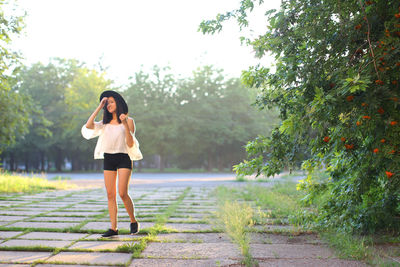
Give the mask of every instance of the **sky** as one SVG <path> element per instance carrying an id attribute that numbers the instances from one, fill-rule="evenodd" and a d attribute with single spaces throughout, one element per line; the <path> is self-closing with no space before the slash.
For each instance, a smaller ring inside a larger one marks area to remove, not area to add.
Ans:
<path id="1" fill-rule="evenodd" d="M 171 66 L 174 75 L 188 77 L 196 68 L 205 65 L 212 65 L 223 70 L 226 75 L 232 77 L 240 77 L 241 71 L 256 63 L 271 64 L 270 58 L 256 59 L 251 48 L 240 44 L 239 38 L 242 34 L 256 36 L 266 30 L 266 20 L 263 14 L 266 8 L 278 8 L 281 0 L 265 0 L 264 8 L 256 8 L 251 18 L 250 27 L 253 31 L 239 32 L 239 28 L 233 21 L 226 24 L 222 32 L 212 35 L 204 35 L 197 30 L 202 20 L 213 19 L 219 13 L 224 13 L 239 7 L 240 0 L 85 0 L 18 0 L 18 7 L 27 12 L 25 29 L 22 35 L 13 41 L 13 48 L 21 53 L 25 64 L 40 62 L 45 64 L 53 57 L 76 59 L 84 62 L 91 68 L 99 63 L 107 69 L 108 77 L 118 85 L 127 84 L 129 77 L 141 69 L 148 71 L 155 65 L 162 67 Z"/>

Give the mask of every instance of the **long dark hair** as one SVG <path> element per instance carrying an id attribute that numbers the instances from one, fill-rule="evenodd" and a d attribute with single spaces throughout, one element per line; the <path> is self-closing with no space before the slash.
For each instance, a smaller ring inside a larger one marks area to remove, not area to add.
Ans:
<path id="1" fill-rule="evenodd" d="M 108 102 L 106 102 L 103 108 L 103 124 L 105 124 L 109 123 L 112 119 L 112 113 L 110 113 L 107 109 Z M 116 110 L 118 123 L 122 123 L 121 122 L 120 118 L 119 118 L 122 113 L 123 115 L 123 110 L 122 105 L 119 105 L 118 99 L 114 98 L 116 105 Z"/>

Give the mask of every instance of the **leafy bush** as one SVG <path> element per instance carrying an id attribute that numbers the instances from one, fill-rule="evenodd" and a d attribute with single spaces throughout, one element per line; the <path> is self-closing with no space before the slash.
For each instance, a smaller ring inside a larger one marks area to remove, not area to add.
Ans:
<path id="1" fill-rule="evenodd" d="M 236 167 L 237 172 L 244 174 L 252 172 L 269 175 L 280 172 L 284 166 L 294 163 L 300 153 L 309 157 L 302 165 L 310 174 L 299 187 L 309 193 L 305 201 L 314 202 L 322 200 L 317 220 L 321 226 L 333 226 L 356 232 L 399 231 L 400 223 L 400 121 L 399 107 L 400 49 L 400 16 L 399 1 L 391 0 L 358 1 L 316 0 L 283 0 L 279 11 L 267 11 L 268 23 L 265 33 L 255 38 L 242 38 L 246 43 L 252 46 L 257 56 L 262 57 L 269 53 L 275 56 L 276 63 L 273 69 L 261 66 L 252 67 L 242 75 L 242 79 L 248 86 L 258 88 L 259 94 L 255 103 L 262 108 L 279 107 L 282 125 L 274 131 L 270 138 L 262 138 L 249 143 L 246 147 L 250 158 Z M 221 30 L 222 21 L 235 17 L 242 28 L 248 26 L 248 15 L 253 9 L 267 7 L 262 1 L 250 1 L 242 1 L 239 9 L 217 16 L 216 20 L 203 22 L 200 27 L 206 34 Z M 313 173 L 320 168 L 326 168 L 330 179 L 318 180 Z"/>

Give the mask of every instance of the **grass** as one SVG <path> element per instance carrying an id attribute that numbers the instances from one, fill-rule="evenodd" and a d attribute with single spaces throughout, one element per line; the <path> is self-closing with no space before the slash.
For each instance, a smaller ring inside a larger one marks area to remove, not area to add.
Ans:
<path id="1" fill-rule="evenodd" d="M 305 175 L 303 171 L 299 170 L 297 170 L 290 173 L 286 173 L 276 177 L 269 177 L 261 176 L 257 177 L 253 176 L 249 176 L 237 175 L 236 177 L 236 181 L 239 182 L 247 182 L 264 183 L 268 183 L 273 182 L 278 178 L 281 180 L 293 180 L 294 177 L 303 176 Z"/>
<path id="2" fill-rule="evenodd" d="M 27 193 L 29 194 L 42 192 L 52 190 L 62 190 L 74 188 L 74 185 L 68 184 L 64 181 L 48 181 L 47 179 L 38 177 L 26 177 L 8 173 L 0 172 L 0 193 L 4 193 L 8 194 L 15 193 Z"/>
<path id="3" fill-rule="evenodd" d="M 243 263 L 247 266 L 254 266 L 256 263 L 252 257 L 249 250 L 250 246 L 250 240 L 246 230 L 246 228 L 252 225 L 253 210 L 248 204 L 235 202 L 226 201 L 220 208 L 217 214 L 218 221 L 222 224 L 225 231 L 233 241 L 235 243 L 240 247 L 241 252 L 245 259 Z"/>
<path id="4" fill-rule="evenodd" d="M 56 176 L 48 179 L 53 181 L 55 180 L 56 181 L 68 180 L 71 180 L 71 177 L 60 176 Z"/>
<path id="5" fill-rule="evenodd" d="M 262 187 L 255 185 L 248 185 L 242 193 L 243 199 L 249 201 L 254 201 L 256 204 L 258 206 L 265 210 L 265 208 L 269 210 L 268 218 L 285 218 L 289 216 L 294 214 L 301 209 L 300 200 L 304 195 L 300 192 L 296 190 L 296 183 L 291 181 L 287 181 L 280 183 L 275 183 L 271 188 Z"/>
<path id="6" fill-rule="evenodd" d="M 306 219 L 307 214 L 318 211 L 318 206 L 304 207 L 300 201 L 305 195 L 300 191 L 296 191 L 296 184 L 293 180 L 295 175 L 283 177 L 279 181 L 275 181 L 269 186 L 260 186 L 254 181 L 248 182 L 246 186 L 239 188 L 218 187 L 216 192 L 219 197 L 224 200 L 228 200 L 231 204 L 237 202 L 244 203 L 248 202 L 257 205 L 253 212 L 252 220 L 256 224 L 272 224 L 291 224 L 296 226 L 298 233 L 303 232 L 302 229 L 312 226 L 311 217 Z M 378 238 L 374 236 L 360 236 L 347 233 L 341 232 L 336 229 L 321 229 L 309 228 L 312 230 L 318 232 L 321 238 L 326 241 L 328 245 L 334 249 L 338 257 L 346 259 L 359 260 L 374 266 L 400 266 L 394 258 L 400 256 L 400 250 L 395 250 L 391 251 L 387 249 L 383 251 L 378 249 L 377 244 L 390 245 L 399 245 L 400 239 L 398 236 L 382 236 Z M 236 211 L 229 207 L 222 207 L 227 212 L 231 214 L 229 216 L 233 221 L 239 209 L 242 217 L 246 214 L 244 207 L 237 207 Z M 241 242 L 246 242 L 245 237 L 241 236 L 240 230 L 235 230 L 237 239 Z M 277 229 L 270 232 L 277 234 L 288 234 L 287 230 L 281 230 Z M 320 179 L 326 179 L 326 174 L 321 172 Z M 248 230 L 257 232 L 260 230 L 250 229 Z M 227 221 L 225 224 L 232 223 Z M 232 231 L 227 228 L 226 231 Z"/>
<path id="7" fill-rule="evenodd" d="M 257 266 L 257 262 L 252 257 L 250 253 L 250 240 L 247 229 L 252 226 L 255 220 L 253 220 L 255 212 L 251 206 L 247 203 L 242 201 L 241 193 L 241 189 L 233 188 L 229 188 L 222 186 L 218 186 L 215 191 L 218 202 L 218 210 L 216 214 L 218 226 L 224 230 L 232 240 L 232 241 L 238 245 L 244 258 L 243 263 L 247 266 Z"/>

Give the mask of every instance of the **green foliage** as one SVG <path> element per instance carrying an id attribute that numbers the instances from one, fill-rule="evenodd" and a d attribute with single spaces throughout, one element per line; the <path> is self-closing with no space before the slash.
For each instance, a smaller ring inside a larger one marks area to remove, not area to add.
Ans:
<path id="1" fill-rule="evenodd" d="M 14 158 L 21 157 L 28 166 L 29 161 L 34 161 L 38 166 L 41 162 L 41 170 L 44 171 L 44 165 L 45 158 L 53 158 L 56 169 L 60 172 L 66 156 L 72 161 L 73 170 L 92 161 L 93 142 L 84 142 L 81 137 L 80 129 L 96 106 L 97 102 L 93 100 L 93 96 L 98 96 L 103 91 L 109 88 L 110 81 L 106 80 L 103 75 L 87 68 L 81 63 L 75 60 L 67 60 L 56 58 L 46 65 L 39 63 L 21 68 L 16 76 L 17 83 L 13 86 L 13 90 L 29 97 L 24 104 L 31 107 L 29 134 L 18 139 L 16 144 L 7 150 L 7 154 Z"/>
<path id="2" fill-rule="evenodd" d="M 201 169 L 227 171 L 245 155 L 242 148 L 248 139 L 255 137 L 257 133 L 264 133 L 278 121 L 276 112 L 260 113 L 251 105 L 251 100 L 255 95 L 255 91 L 243 87 L 238 79 L 226 79 L 221 70 L 217 70 L 210 66 L 205 66 L 196 70 L 191 77 L 177 79 L 168 68 L 154 67 L 150 74 L 143 71 L 137 72 L 125 90 L 113 88 L 105 73 L 87 67 L 79 61 L 54 58 L 46 65 L 38 63 L 20 68 L 11 91 L 25 96 L 23 105 L 30 108 L 30 114 L 16 113 L 20 122 L 30 119 L 29 134 L 18 136 L 15 144 L 7 148 L 5 156 L 15 169 L 17 164 L 25 163 L 26 171 L 30 171 L 32 167 L 45 172 L 46 164 L 48 169 L 61 171 L 66 157 L 72 162 L 72 170 L 83 170 L 100 169 L 101 161 L 93 161 L 93 151 L 96 140 L 85 141 L 79 132 L 82 126 L 98 104 L 98 97 L 102 91 L 112 89 L 120 91 L 129 104 L 129 115 L 135 119 L 138 139 L 141 143 L 141 149 L 147 160 L 145 167 L 152 167 L 153 154 L 161 157 L 160 171 L 171 171 L 179 169 Z M 15 132 L 12 128 L 0 128 L 11 134 Z M 6 120 L 14 118 L 10 116 L 0 118 Z M 96 120 L 102 118 L 101 112 Z"/>
<path id="3" fill-rule="evenodd" d="M 11 12 L 5 12 L 5 10 L 10 11 L 12 5 L 0 0 L 0 115 L 0 154 L 8 146 L 14 144 L 18 136 L 22 136 L 27 132 L 29 124 L 28 112 L 30 111 L 30 107 L 28 99 L 23 95 L 17 92 L 12 91 L 11 88 L 15 81 L 13 76 L 13 72 L 18 66 L 18 54 L 10 50 L 12 38 L 21 32 L 23 25 L 23 17 L 15 15 Z"/>
<path id="4" fill-rule="evenodd" d="M 37 177 L 32 177 L 32 178 L 15 175 L 1 172 L 0 175 L 0 193 L 36 193 L 51 190 L 56 190 L 72 188 L 72 186 L 67 184 L 63 181 L 57 180 L 59 181 L 49 181 L 43 178 Z"/>
<path id="5" fill-rule="evenodd" d="M 164 168 L 168 160 L 177 162 L 178 167 L 186 169 L 204 165 L 210 172 L 216 167 L 220 170 L 239 161 L 243 155 L 242 148 L 246 140 L 255 136 L 257 132 L 266 132 L 277 120 L 274 111 L 267 114 L 260 113 L 251 105 L 251 97 L 254 91 L 244 88 L 238 79 L 226 79 L 223 75 L 222 70 L 217 70 L 210 66 L 205 66 L 193 72 L 193 76 L 179 80 L 173 76 L 168 68 L 161 69 L 155 65 L 152 73 L 137 72 L 124 94 L 133 108 L 132 114 L 137 122 L 137 138 L 144 144 L 143 153 L 148 155 L 155 154 L 161 156 L 160 170 Z"/>
<path id="6" fill-rule="evenodd" d="M 247 266 L 254 266 L 255 262 L 250 253 L 250 238 L 245 228 L 251 227 L 253 223 L 253 214 L 254 212 L 251 206 L 245 203 L 241 203 L 228 201 L 225 201 L 223 205 L 220 205 L 217 214 L 217 218 L 219 223 L 231 239 L 235 243 L 240 247 L 242 255 L 245 257 L 243 263 Z M 223 195 L 218 195 L 220 201 L 223 201 Z"/>
<path id="7" fill-rule="evenodd" d="M 273 133 L 270 139 L 260 138 L 247 146 L 250 159 L 237 166 L 236 171 L 246 174 L 253 172 L 271 175 L 280 171 L 286 158 L 293 162 L 295 158 L 287 152 L 295 146 L 303 148 L 295 150 L 294 154 L 302 152 L 309 157 L 303 166 L 311 173 L 300 188 L 308 193 L 307 201 L 323 200 L 318 217 L 322 226 L 338 226 L 348 231 L 367 232 L 377 232 L 383 230 L 398 231 L 400 226 L 400 153 L 399 73 L 400 63 L 400 17 L 399 2 L 394 0 L 359 1 L 283 0 L 280 10 L 267 12 L 268 22 L 265 33 L 255 38 L 243 38 L 247 43 L 252 46 L 257 56 L 262 57 L 268 53 L 275 57 L 275 65 L 272 69 L 261 66 L 251 67 L 242 77 L 247 86 L 258 88 L 259 94 L 255 103 L 262 108 L 278 107 L 283 125 Z M 254 7 L 248 3 L 257 1 L 242 1 L 240 8 L 201 25 L 204 34 L 221 30 L 222 21 L 235 17 L 240 27 L 246 24 L 248 12 Z M 313 171 L 325 166 L 331 179 L 316 180 Z M 256 7 L 267 9 L 266 5 L 260 4 Z"/>

